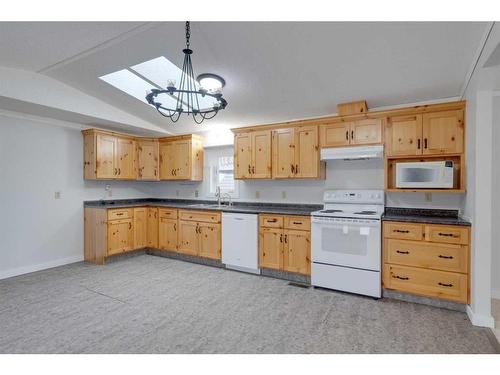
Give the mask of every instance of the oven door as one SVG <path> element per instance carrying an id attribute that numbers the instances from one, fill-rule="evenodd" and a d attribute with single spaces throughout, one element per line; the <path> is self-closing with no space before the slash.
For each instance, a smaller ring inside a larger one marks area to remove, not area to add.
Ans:
<path id="1" fill-rule="evenodd" d="M 313 217 L 311 238 L 312 258 L 313 262 L 363 269 L 376 271 L 380 271 L 381 257 L 381 220 L 349 219 Z"/>

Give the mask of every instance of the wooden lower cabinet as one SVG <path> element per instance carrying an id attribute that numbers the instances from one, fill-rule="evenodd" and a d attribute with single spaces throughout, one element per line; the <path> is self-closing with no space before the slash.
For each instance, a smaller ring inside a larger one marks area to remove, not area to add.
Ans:
<path id="1" fill-rule="evenodd" d="M 179 216 L 178 251 L 181 253 L 219 260 L 221 259 L 221 216 L 219 212 L 179 210 Z"/>
<path id="2" fill-rule="evenodd" d="M 108 237 L 107 244 L 107 255 L 112 255 L 124 252 L 133 249 L 134 247 L 133 219 L 120 219 L 116 220 L 108 221 L 107 230 Z"/>
<path id="3" fill-rule="evenodd" d="M 148 207 L 147 228 L 147 246 L 153 248 L 158 248 L 158 208 L 152 207 Z"/>
<path id="4" fill-rule="evenodd" d="M 147 207 L 139 207 L 133 209 L 133 217 L 134 239 L 134 248 L 137 249 L 143 248 L 147 246 L 147 240 L 148 218 L 148 211 Z"/>
<path id="5" fill-rule="evenodd" d="M 444 225 L 398 222 L 383 222 L 383 237 L 383 286 L 388 289 L 463 303 L 469 303 L 470 245 L 469 246 L 470 227 L 464 226 Z"/>
<path id="6" fill-rule="evenodd" d="M 310 275 L 310 217 L 274 215 L 260 215 L 259 222 L 259 267 L 279 270 L 307 275 Z M 298 231 L 297 227 L 306 229 Z"/>
<path id="7" fill-rule="evenodd" d="M 158 227 L 158 248 L 162 250 L 177 251 L 178 247 L 177 221 L 177 219 L 169 219 L 160 217 Z"/>

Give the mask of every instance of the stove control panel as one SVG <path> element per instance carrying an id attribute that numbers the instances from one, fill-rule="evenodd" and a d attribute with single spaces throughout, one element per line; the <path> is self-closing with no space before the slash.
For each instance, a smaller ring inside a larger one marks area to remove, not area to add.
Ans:
<path id="1" fill-rule="evenodd" d="M 368 204 L 384 204 L 385 200 L 384 190 L 328 190 L 324 192 L 323 199 L 325 203 L 345 203 Z"/>

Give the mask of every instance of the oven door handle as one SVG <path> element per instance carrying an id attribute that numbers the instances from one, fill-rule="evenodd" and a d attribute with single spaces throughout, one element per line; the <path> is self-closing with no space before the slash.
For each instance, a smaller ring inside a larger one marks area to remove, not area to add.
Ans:
<path id="1" fill-rule="evenodd" d="M 341 229 L 346 226 L 350 229 L 366 227 L 375 228 L 380 228 L 381 226 L 381 221 L 375 221 L 367 223 L 356 223 L 348 222 L 344 223 L 340 222 L 334 222 L 316 221 L 313 217 L 312 223 L 313 225 L 317 225 L 323 227 L 336 228 Z"/>

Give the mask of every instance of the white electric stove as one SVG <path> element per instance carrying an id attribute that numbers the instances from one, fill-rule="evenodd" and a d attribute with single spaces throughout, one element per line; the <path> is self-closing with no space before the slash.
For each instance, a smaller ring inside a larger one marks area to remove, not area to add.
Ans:
<path id="1" fill-rule="evenodd" d="M 381 298 L 381 217 L 384 211 L 384 192 L 380 190 L 329 190 L 324 192 L 324 209 L 312 213 L 311 224 L 311 253 L 312 257 L 311 272 L 311 285 Z"/>

